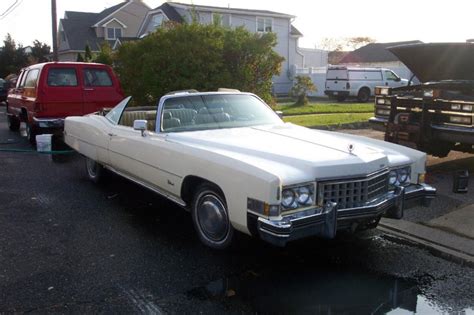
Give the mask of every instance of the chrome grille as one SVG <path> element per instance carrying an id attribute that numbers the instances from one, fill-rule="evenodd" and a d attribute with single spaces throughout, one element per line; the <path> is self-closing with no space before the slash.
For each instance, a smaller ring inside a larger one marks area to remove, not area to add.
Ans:
<path id="1" fill-rule="evenodd" d="M 382 172 L 365 178 L 347 179 L 324 182 L 318 183 L 318 200 L 320 204 L 325 204 L 328 202 L 338 202 L 338 209 L 346 209 L 362 207 L 386 193 L 388 192 L 388 171 Z"/>

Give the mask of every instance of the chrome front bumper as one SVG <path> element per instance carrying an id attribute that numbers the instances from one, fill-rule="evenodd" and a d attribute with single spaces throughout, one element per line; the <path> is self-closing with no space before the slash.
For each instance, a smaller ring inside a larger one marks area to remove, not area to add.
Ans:
<path id="1" fill-rule="evenodd" d="M 402 187 L 390 192 L 382 198 L 363 207 L 348 209 L 337 209 L 337 203 L 329 203 L 324 206 L 306 210 L 283 217 L 278 220 L 267 219 L 249 214 L 248 220 L 248 224 L 256 230 L 261 239 L 278 246 L 285 246 L 287 242 L 311 236 L 317 236 L 330 239 L 335 237 L 338 230 L 353 230 L 375 227 L 382 215 L 386 215 L 390 217 L 400 219 L 403 215 L 403 210 L 418 204 L 429 206 L 430 202 L 436 195 L 436 189 L 425 184 Z"/>

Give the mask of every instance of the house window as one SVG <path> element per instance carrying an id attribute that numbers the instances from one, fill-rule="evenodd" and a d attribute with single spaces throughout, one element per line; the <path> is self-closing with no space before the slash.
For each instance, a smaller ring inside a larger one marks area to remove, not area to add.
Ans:
<path id="1" fill-rule="evenodd" d="M 212 15 L 212 23 L 219 23 L 219 25 L 226 27 L 230 27 L 231 25 L 231 16 L 230 14 L 226 14 L 214 13 Z"/>
<path id="2" fill-rule="evenodd" d="M 153 31 L 162 25 L 164 18 L 163 14 L 159 13 L 160 14 L 153 15 L 151 18 L 146 30 L 146 33 L 152 32 Z"/>
<path id="3" fill-rule="evenodd" d="M 106 29 L 107 39 L 116 39 L 122 37 L 122 28 L 108 28 Z"/>
<path id="4" fill-rule="evenodd" d="M 273 30 L 273 22 L 272 18 L 265 18 L 257 17 L 257 32 L 272 32 Z"/>

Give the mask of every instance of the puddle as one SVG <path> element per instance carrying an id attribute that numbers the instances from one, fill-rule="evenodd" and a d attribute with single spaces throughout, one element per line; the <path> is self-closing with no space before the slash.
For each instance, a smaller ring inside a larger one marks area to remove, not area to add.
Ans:
<path id="1" fill-rule="evenodd" d="M 273 272 L 266 274 L 260 274 L 249 272 L 242 276 L 214 281 L 205 286 L 194 289 L 187 293 L 188 298 L 202 300 L 220 300 L 229 301 L 233 299 L 232 303 L 243 304 L 246 308 L 258 313 L 299 314 L 414 314 L 436 314 L 453 313 L 453 308 L 446 306 L 439 306 L 436 302 L 422 294 L 417 283 L 399 278 L 377 275 L 371 275 L 360 272 L 304 270 L 306 271 L 285 271 L 280 274 Z M 472 313 L 474 309 L 457 310 L 463 313 Z"/>

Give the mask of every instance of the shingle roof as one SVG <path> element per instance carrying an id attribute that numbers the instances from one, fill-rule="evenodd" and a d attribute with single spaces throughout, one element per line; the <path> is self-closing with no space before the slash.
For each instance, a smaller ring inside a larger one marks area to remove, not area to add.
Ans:
<path id="1" fill-rule="evenodd" d="M 257 14 L 262 15 L 278 15 L 284 17 L 290 18 L 295 17 L 292 15 L 266 10 L 242 9 L 240 8 L 230 8 L 224 7 L 208 6 L 200 5 L 188 4 L 176 2 L 167 2 L 170 6 L 174 6 L 174 5 L 187 7 L 188 9 L 195 8 L 196 10 L 207 11 L 222 10 L 237 11 L 253 15 Z"/>
<path id="2" fill-rule="evenodd" d="M 161 9 L 168 18 L 172 21 L 180 23 L 183 22 L 183 19 L 180 14 L 176 11 L 174 7 L 170 5 L 171 4 L 166 2 L 157 8 L 155 9 Z"/>
<path id="3" fill-rule="evenodd" d="M 303 36 L 303 35 L 297 28 L 292 25 L 291 24 L 291 29 L 290 34 L 293 35 L 299 36 Z"/>
<path id="4" fill-rule="evenodd" d="M 61 19 L 60 22 L 61 23 L 68 41 L 71 50 L 84 50 L 86 43 L 88 43 L 92 50 L 98 50 L 99 45 L 98 47 L 97 43 L 98 39 L 94 30 L 91 26 L 97 21 L 98 14 L 96 13 L 76 12 L 68 11 L 66 13 L 67 19 Z"/>
<path id="5" fill-rule="evenodd" d="M 121 3 L 105 9 L 101 12 L 97 14 L 97 19 L 91 26 L 99 22 L 106 17 L 111 14 L 115 11 L 119 9 L 127 3 L 128 2 L 121 2 Z"/>
<path id="6" fill-rule="evenodd" d="M 422 43 L 422 42 L 418 40 L 412 41 L 397 42 L 387 43 L 372 43 L 355 50 L 351 52 L 342 58 L 338 63 L 353 63 L 376 62 L 381 62 L 398 61 L 399 59 L 387 49 L 389 47 L 401 45 L 413 44 Z"/>

